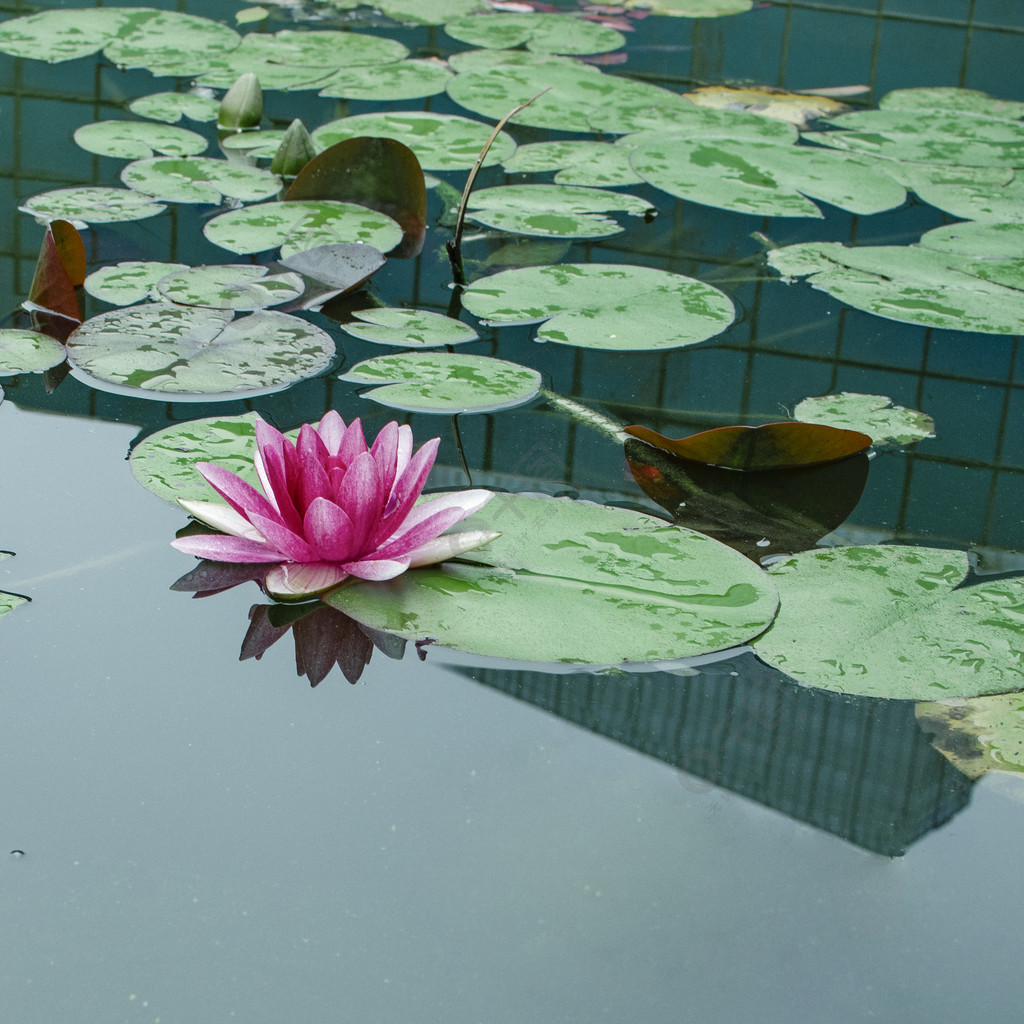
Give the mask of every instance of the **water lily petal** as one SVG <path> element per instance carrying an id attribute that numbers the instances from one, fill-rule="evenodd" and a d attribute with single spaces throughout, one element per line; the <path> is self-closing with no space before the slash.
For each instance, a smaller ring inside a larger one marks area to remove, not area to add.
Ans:
<path id="1" fill-rule="evenodd" d="M 171 542 L 173 547 L 184 552 L 199 557 L 224 562 L 259 563 L 273 563 L 281 560 L 282 554 L 271 545 L 244 538 L 220 534 L 194 535 L 178 538 Z"/>
<path id="2" fill-rule="evenodd" d="M 343 564 L 343 568 L 352 575 L 368 581 L 385 581 L 396 577 L 405 571 L 409 566 L 409 558 L 401 558 L 399 559 L 367 559 Z"/>
<path id="3" fill-rule="evenodd" d="M 255 513 L 250 513 L 251 520 L 271 545 L 278 549 L 283 555 L 285 560 L 300 562 L 311 562 L 318 561 L 319 557 L 314 550 L 306 541 L 303 536 L 294 532 L 283 525 L 276 519 L 267 519 Z"/>
<path id="4" fill-rule="evenodd" d="M 360 419 L 356 417 L 345 430 L 336 454 L 343 466 L 348 467 L 358 455 L 368 451 Z"/>
<path id="5" fill-rule="evenodd" d="M 178 502 L 193 518 L 223 533 L 265 543 L 265 539 L 247 519 L 230 506 L 220 502 L 202 501 L 178 498 Z"/>
<path id="6" fill-rule="evenodd" d="M 315 453 L 308 452 L 300 453 L 302 472 L 299 482 L 297 497 L 297 508 L 304 518 L 311 503 L 318 498 L 333 498 L 334 490 L 321 462 L 317 459 Z"/>
<path id="7" fill-rule="evenodd" d="M 260 449 L 267 481 L 264 487 L 268 489 L 268 496 L 273 494 L 273 502 L 277 509 L 281 522 L 295 533 L 302 533 L 302 517 L 297 510 L 288 485 L 288 472 L 284 448 L 267 447 Z M 286 447 L 294 452 L 290 444 Z"/>
<path id="8" fill-rule="evenodd" d="M 369 551 L 374 547 L 368 542 L 381 517 L 383 497 L 380 475 L 376 462 L 368 451 L 356 456 L 341 481 L 334 496 L 335 503 L 345 510 L 354 527 L 351 543 L 354 551 Z"/>
<path id="9" fill-rule="evenodd" d="M 277 509 L 258 491 L 235 474 L 218 465 L 206 462 L 198 462 L 197 469 L 216 492 L 222 496 L 234 510 L 246 517 L 250 511 L 254 511 L 265 517 L 278 518 Z"/>
<path id="10" fill-rule="evenodd" d="M 268 573 L 264 584 L 267 591 L 273 597 L 284 600 L 293 600 L 315 595 L 336 586 L 344 580 L 348 575 L 344 568 L 337 564 L 325 562 L 313 562 L 298 564 L 289 562 L 276 566 Z"/>
<path id="11" fill-rule="evenodd" d="M 396 480 L 387 504 L 390 510 L 383 513 L 371 539 L 371 547 L 375 548 L 399 529 L 405 520 L 425 485 L 435 459 L 440 439 L 435 437 L 422 445 L 411 458 L 403 473 Z"/>
<path id="12" fill-rule="evenodd" d="M 353 545 L 355 529 L 352 521 L 345 511 L 333 502 L 323 497 L 317 497 L 310 504 L 306 511 L 304 522 L 304 529 L 306 540 L 316 551 L 320 559 L 332 562 L 344 562 L 352 558 L 358 550 Z"/>
<path id="13" fill-rule="evenodd" d="M 371 447 L 370 452 L 378 466 L 385 499 L 391 495 L 392 489 L 397 476 L 396 466 L 399 434 L 397 421 L 390 421 L 379 432 Z"/>
<path id="14" fill-rule="evenodd" d="M 445 534 L 409 552 L 410 568 L 434 564 L 457 556 L 486 544 L 500 536 L 500 532 L 488 530 L 475 530 L 449 534 Z"/>
<path id="15" fill-rule="evenodd" d="M 303 424 L 299 432 L 295 447 L 300 459 L 300 464 L 304 465 L 307 459 L 312 458 L 322 465 L 329 457 L 329 451 L 315 428 L 309 424 Z"/>
<path id="16" fill-rule="evenodd" d="M 385 542 L 377 544 L 379 549 L 394 542 L 402 543 L 410 532 L 418 528 L 423 523 L 443 510 L 457 510 L 457 514 L 436 531 L 435 535 L 439 534 L 482 508 L 495 496 L 495 492 L 482 489 L 470 489 L 465 491 L 446 493 L 420 503 L 413 508 Z M 411 543 L 416 547 L 429 538 L 423 537 Z"/>
<path id="17" fill-rule="evenodd" d="M 451 527 L 466 517 L 459 507 L 443 508 L 390 538 L 369 556 L 369 558 L 383 558 L 402 557 L 408 555 L 414 550 L 438 537 Z"/>
<path id="18" fill-rule="evenodd" d="M 329 410 L 322 418 L 316 429 L 330 456 L 337 456 L 346 428 L 345 422 L 336 410 Z"/>

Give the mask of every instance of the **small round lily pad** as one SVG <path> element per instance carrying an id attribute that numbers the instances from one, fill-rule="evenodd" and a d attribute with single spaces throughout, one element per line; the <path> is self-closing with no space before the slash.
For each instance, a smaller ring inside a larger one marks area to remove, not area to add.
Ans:
<path id="1" fill-rule="evenodd" d="M 43 371 L 61 363 L 65 357 L 65 349 L 62 344 L 49 336 L 35 331 L 18 329 L 0 329 L 0 376 Z"/>
<path id="2" fill-rule="evenodd" d="M 876 447 L 900 447 L 934 436 L 934 420 L 928 414 L 896 405 L 886 396 L 843 392 L 839 394 L 805 398 L 794 409 L 794 418 L 805 423 L 813 423 L 859 431 L 870 436 Z"/>
<path id="3" fill-rule="evenodd" d="M 161 262 L 137 261 L 126 261 L 115 265 L 100 268 L 86 276 L 84 286 L 87 293 L 100 300 L 118 306 L 126 306 L 148 299 L 157 299 L 159 294 L 156 290 L 157 282 L 172 272 L 187 269 L 185 264 Z"/>
<path id="4" fill-rule="evenodd" d="M 140 121 L 109 120 L 83 125 L 74 132 L 74 140 L 81 148 L 97 154 L 127 159 L 147 158 L 157 154 L 173 156 L 190 156 L 204 152 L 207 146 L 206 140 L 199 134 L 183 128 Z"/>
<path id="5" fill-rule="evenodd" d="M 353 336 L 375 343 L 408 348 L 424 348 L 460 344 L 475 340 L 479 337 L 475 330 L 463 322 L 432 311 L 382 307 L 355 311 L 356 321 L 341 324 L 342 329 Z"/>

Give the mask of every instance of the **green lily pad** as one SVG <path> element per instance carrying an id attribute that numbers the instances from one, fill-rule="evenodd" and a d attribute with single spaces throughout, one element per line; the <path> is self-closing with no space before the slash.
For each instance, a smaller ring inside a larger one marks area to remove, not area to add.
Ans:
<path id="1" fill-rule="evenodd" d="M 1000 258 L 1018 256 L 1024 252 L 1024 223 L 971 223 L 946 224 L 923 234 L 919 243 L 922 247 L 966 256 Z"/>
<path id="2" fill-rule="evenodd" d="M 355 311 L 354 315 L 359 321 L 340 324 L 342 329 L 351 335 L 375 343 L 410 348 L 422 348 L 461 344 L 478 339 L 478 334 L 463 322 L 441 314 L 429 311 L 398 308 L 375 308 Z"/>
<path id="3" fill-rule="evenodd" d="M 1024 123 L 1014 120 L 951 110 L 921 109 L 855 111 L 828 121 L 841 130 L 814 133 L 814 141 L 827 146 L 833 146 L 890 160 L 979 167 L 1024 166 Z"/>
<path id="4" fill-rule="evenodd" d="M 43 223 L 55 220 L 90 223 L 108 223 L 148 218 L 164 211 L 166 206 L 151 197 L 129 189 L 94 186 L 84 186 L 58 189 L 38 194 L 25 201 L 19 209 L 30 214 Z"/>
<path id="5" fill-rule="evenodd" d="M 476 49 L 456 52 L 449 55 L 447 62 L 450 68 L 458 74 L 474 71 L 485 71 L 498 65 L 528 67 L 560 63 L 571 68 L 586 68 L 590 66 L 572 57 L 519 49 L 494 50 L 490 49 Z M 598 70 L 591 67 L 592 72 Z"/>
<path id="6" fill-rule="evenodd" d="M 98 154 L 127 159 L 137 159 L 150 157 L 157 153 L 172 156 L 190 156 L 203 152 L 208 144 L 201 135 L 183 128 L 142 122 L 110 120 L 83 125 L 74 132 L 74 140 L 82 149 Z"/>
<path id="7" fill-rule="evenodd" d="M 900 546 L 864 546 L 805 551 L 773 566 L 769 571 L 781 594 L 780 614 L 769 630 L 753 644 L 757 656 L 806 685 L 846 693 L 895 699 L 924 700 L 975 696 L 1024 688 L 1024 632 L 1021 627 L 1024 587 L 1023 579 L 1000 579 L 960 588 L 969 565 L 963 552 Z"/>
<path id="8" fill-rule="evenodd" d="M 0 376 L 12 375 L 28 372 L 39 372 L 60 364 L 65 359 L 65 350 L 62 344 L 49 336 L 35 331 L 19 329 L 0 329 Z"/>
<path id="9" fill-rule="evenodd" d="M 768 263 L 785 276 L 810 274 L 810 284 L 857 308 L 892 320 L 932 327 L 1001 334 L 1020 334 L 1024 328 L 1024 293 L 983 279 L 974 273 L 976 266 L 969 258 L 917 246 L 845 247 L 837 243 L 807 243 L 769 251 Z"/>
<path id="10" fill-rule="evenodd" d="M 497 49 L 511 48 L 526 44 L 528 49 L 544 53 L 567 54 L 597 54 L 615 50 L 624 45 L 625 38 L 619 31 L 567 14 L 530 14 L 498 13 L 486 17 L 476 16 L 454 19 L 445 24 L 444 29 L 448 35 L 474 46 Z"/>
<path id="11" fill-rule="evenodd" d="M 249 157 L 261 159 L 273 159 L 285 137 L 286 129 L 262 129 L 241 131 L 226 136 L 220 140 L 221 147 L 225 150 L 242 153 Z"/>
<path id="12" fill-rule="evenodd" d="M 361 395 L 388 407 L 407 411 L 451 414 L 471 412 L 487 412 L 521 405 L 535 398 L 541 386 L 541 376 L 537 371 L 511 362 L 490 357 L 437 351 L 423 352 L 414 351 L 376 357 L 359 363 L 339 378 L 357 384 L 381 384 Z"/>
<path id="13" fill-rule="evenodd" d="M 925 413 L 892 404 L 890 397 L 844 392 L 839 394 L 807 398 L 798 403 L 794 411 L 794 419 L 806 423 L 819 424 L 862 432 L 870 436 L 876 447 L 900 447 L 934 436 L 934 419 Z"/>
<path id="14" fill-rule="evenodd" d="M 702 204 L 760 216 L 790 216 L 821 217 L 820 209 L 807 197 L 817 198 L 855 213 L 870 214 L 900 206 L 906 199 L 905 189 L 891 177 L 862 160 L 834 159 L 835 154 L 809 147 L 782 145 L 753 140 L 653 138 L 629 150 L 632 167 L 648 182 L 670 194 Z"/>
<path id="15" fill-rule="evenodd" d="M 507 173 L 532 173 L 556 171 L 554 180 L 557 184 L 605 187 L 627 186 L 639 183 L 643 180 L 630 165 L 628 149 L 614 144 L 584 140 L 565 140 L 521 145 L 503 165 Z"/>
<path id="16" fill-rule="evenodd" d="M 258 201 L 275 195 L 281 189 L 281 179 L 267 170 L 219 159 L 202 157 L 186 158 L 156 157 L 134 161 L 123 168 L 120 177 L 129 188 L 165 201 L 174 202 L 219 204 L 224 197 L 247 201 Z"/>
<path id="17" fill-rule="evenodd" d="M 746 12 L 753 7 L 754 0 L 590 0 L 594 3 L 622 5 L 628 9 L 644 9 L 660 15 L 694 18 L 716 17 Z"/>
<path id="18" fill-rule="evenodd" d="M 657 111 L 689 108 L 693 105 L 675 93 L 652 85 L 602 73 L 590 65 L 570 63 L 558 60 L 519 66 L 502 63 L 490 68 L 459 73 L 448 85 L 448 95 L 458 104 L 478 114 L 498 120 L 549 86 L 550 90 L 515 115 L 513 123 L 564 131 L 624 133 L 644 127 Z"/>
<path id="19" fill-rule="evenodd" d="M 191 500 L 212 500 L 210 487 L 196 469 L 196 462 L 209 461 L 240 476 L 254 487 L 260 486 L 254 464 L 256 446 L 254 425 L 257 414 L 251 412 L 235 416 L 209 417 L 171 425 L 146 437 L 133 448 L 129 457 L 129 464 L 137 481 L 162 499 L 173 502 L 180 498 Z"/>
<path id="20" fill-rule="evenodd" d="M 377 102 L 410 100 L 434 95 L 444 92 L 453 72 L 436 60 L 424 59 L 408 59 L 367 67 L 353 67 L 334 72 L 331 77 L 321 83 L 320 96 L 372 101 Z"/>
<path id="21" fill-rule="evenodd" d="M 982 91 L 950 87 L 921 87 L 895 90 L 883 96 L 878 105 L 882 110 L 906 110 L 939 109 L 1011 119 L 1024 117 L 1024 102 L 995 99 Z"/>
<path id="22" fill-rule="evenodd" d="M 318 148 L 325 149 L 338 142 L 357 136 L 369 136 L 393 139 L 403 143 L 415 153 L 422 167 L 434 170 L 464 170 L 472 167 L 493 129 L 490 125 L 459 116 L 412 111 L 355 115 L 330 122 L 313 131 L 312 136 Z M 503 131 L 495 140 L 488 153 L 485 164 L 500 163 L 515 150 L 515 140 Z"/>
<path id="23" fill-rule="evenodd" d="M 11 593 L 0 591 L 0 618 L 21 604 L 27 603 L 29 599 L 23 596 Z M 13 552 L 0 551 L 0 561 L 12 556 Z M 0 401 L 2 401 L 2 393 L 0 393 Z"/>
<path id="24" fill-rule="evenodd" d="M 160 280 L 157 287 L 160 295 L 168 301 L 183 305 L 236 310 L 256 310 L 290 301 L 304 293 L 304 282 L 300 275 L 293 272 L 269 273 L 267 267 L 248 265 L 216 265 L 183 269 L 169 274 Z"/>
<path id="25" fill-rule="evenodd" d="M 334 359 L 335 347 L 329 334 L 308 322 L 281 312 L 261 311 L 233 321 L 231 311 L 152 304 L 109 311 L 87 321 L 74 331 L 68 340 L 69 362 L 82 374 L 143 396 L 164 397 L 170 393 L 179 399 L 229 393 L 231 397 L 274 391 L 324 371 Z"/>
<path id="26" fill-rule="evenodd" d="M 236 49 L 243 38 L 227 25 L 198 16 L 171 11 L 148 11 L 145 18 L 130 18 L 119 30 L 116 38 L 103 47 L 104 55 L 113 63 L 123 68 L 145 68 L 157 75 L 188 76 L 202 73 L 213 58 Z"/>
<path id="27" fill-rule="evenodd" d="M 171 124 L 178 122 L 183 116 L 194 121 L 205 122 L 216 121 L 219 110 L 219 99 L 194 93 L 162 92 L 152 94 L 135 99 L 129 105 L 129 110 L 138 116 Z"/>
<path id="28" fill-rule="evenodd" d="M 400 242 L 403 236 L 402 227 L 384 214 L 354 204 L 335 201 L 312 201 L 302 200 L 271 203 L 230 211 L 213 218 L 204 227 L 205 236 L 215 244 L 236 253 L 262 252 L 280 246 L 283 257 L 333 243 L 365 243 L 385 253 Z"/>
<path id="29" fill-rule="evenodd" d="M 919 702 L 915 708 L 915 717 L 931 743 L 962 773 L 972 779 L 977 779 L 991 771 L 1024 774 L 1024 693 L 1009 693 L 954 700 Z"/>
<path id="30" fill-rule="evenodd" d="M 159 300 L 159 294 L 156 288 L 158 281 L 175 271 L 187 269 L 186 264 L 160 262 L 126 261 L 113 266 L 100 268 L 87 276 L 84 283 L 86 292 L 99 300 L 118 306 L 128 306 L 148 299 Z"/>
<path id="31" fill-rule="evenodd" d="M 471 194 L 466 214 L 479 223 L 508 232 L 554 238 L 608 237 L 625 229 L 605 212 L 620 211 L 636 216 L 655 213 L 654 208 L 644 201 L 632 195 L 604 190 L 556 184 L 540 185 L 507 185 L 475 191 Z"/>
<path id="32" fill-rule="evenodd" d="M 565 264 L 508 270 L 473 282 L 463 295 L 464 307 L 485 321 L 501 324 L 547 321 L 536 339 L 581 347 L 620 350 L 642 350 L 679 347 L 700 342 L 723 332 L 732 324 L 735 314 L 732 302 L 720 291 L 694 279 L 652 268 L 613 264 Z"/>
<path id="33" fill-rule="evenodd" d="M 439 25 L 449 20 L 476 12 L 488 12 L 492 10 L 484 0 L 374 0 L 373 6 L 387 16 L 395 20 L 414 24 Z M 360 6 L 366 0 L 328 0 L 332 5 L 347 8 Z"/>
<path id="34" fill-rule="evenodd" d="M 973 220 L 996 222 L 1024 222 L 1024 181 L 1016 177 L 1011 168 L 940 166 L 903 164 L 897 173 L 905 185 L 916 193 L 921 200 L 955 216 Z"/>
<path id="35" fill-rule="evenodd" d="M 105 8 L 99 9 L 51 10 L 7 20 L 0 25 L 0 51 L 13 56 L 46 61 L 52 63 L 75 59 L 91 55 L 115 38 L 119 30 L 134 19 L 145 18 L 150 9 Z"/>
<path id="36" fill-rule="evenodd" d="M 443 646 L 482 655 L 546 662 L 565 662 L 595 665 L 645 662 L 697 656 L 745 643 L 773 619 L 778 599 L 768 575 L 743 556 L 708 537 L 635 512 L 571 500 L 501 494 L 459 528 L 499 530 L 502 536 L 467 556 L 475 565 L 455 563 L 413 570 L 388 583 L 344 585 L 324 600 L 364 624 L 414 640 L 429 638 Z"/>

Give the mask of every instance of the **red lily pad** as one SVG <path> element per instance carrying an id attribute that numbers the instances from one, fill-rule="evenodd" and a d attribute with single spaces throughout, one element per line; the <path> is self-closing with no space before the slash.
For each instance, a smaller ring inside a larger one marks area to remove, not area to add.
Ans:
<path id="1" fill-rule="evenodd" d="M 625 427 L 626 433 L 670 454 L 702 464 L 744 471 L 760 471 L 813 466 L 840 460 L 867 451 L 873 440 L 867 435 L 856 431 L 792 421 L 785 421 L 757 426 L 731 426 L 712 429 L 680 439 L 670 439 L 647 427 L 636 425 Z"/>
<path id="2" fill-rule="evenodd" d="M 63 220 L 54 220 L 48 225 L 41 247 L 29 293 L 27 308 L 42 310 L 80 324 L 82 317 L 76 289 L 84 283 L 86 267 L 85 249 L 80 234 L 72 224 Z"/>

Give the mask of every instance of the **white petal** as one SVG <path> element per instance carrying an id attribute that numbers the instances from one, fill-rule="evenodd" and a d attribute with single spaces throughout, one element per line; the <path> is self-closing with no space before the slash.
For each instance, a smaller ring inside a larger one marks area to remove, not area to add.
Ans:
<path id="1" fill-rule="evenodd" d="M 260 542 L 267 543 L 265 539 L 247 519 L 225 503 L 182 499 L 178 498 L 178 503 L 193 517 L 203 523 L 223 533 Z"/>
<path id="2" fill-rule="evenodd" d="M 450 534 L 445 534 L 423 545 L 409 553 L 410 567 L 416 567 L 434 564 L 459 555 L 488 543 L 500 536 L 499 532 L 487 530 L 476 530 Z"/>
<path id="3" fill-rule="evenodd" d="M 472 489 L 443 494 L 418 503 L 413 508 L 405 519 L 396 529 L 388 540 L 397 540 L 412 528 L 439 511 L 450 508 L 460 508 L 464 510 L 462 518 L 466 518 L 484 507 L 498 493 L 483 489 Z"/>

